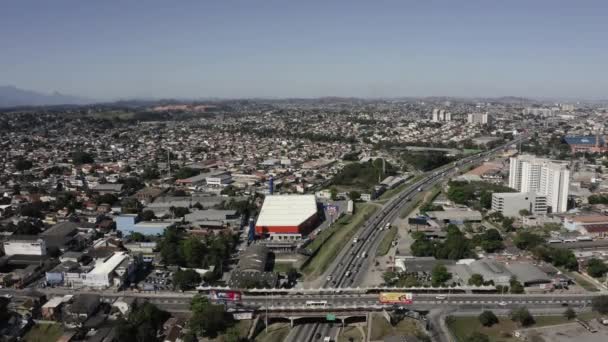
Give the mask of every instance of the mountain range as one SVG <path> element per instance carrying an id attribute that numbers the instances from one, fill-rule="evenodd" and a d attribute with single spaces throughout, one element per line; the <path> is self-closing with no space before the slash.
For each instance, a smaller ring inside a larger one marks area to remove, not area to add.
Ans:
<path id="1" fill-rule="evenodd" d="M 30 90 L 21 89 L 14 86 L 0 86 L 0 107 L 36 106 L 45 105 L 56 105 L 79 104 L 86 104 L 96 102 L 93 100 L 77 96 L 62 94 L 56 91 L 50 94 L 42 93 Z"/>

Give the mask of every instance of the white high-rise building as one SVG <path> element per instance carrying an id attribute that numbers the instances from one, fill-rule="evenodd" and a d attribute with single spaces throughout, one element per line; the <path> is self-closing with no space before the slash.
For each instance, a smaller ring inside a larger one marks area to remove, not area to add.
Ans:
<path id="1" fill-rule="evenodd" d="M 447 121 L 451 121 L 451 113 L 447 112 L 443 109 L 439 109 L 435 108 L 432 113 L 432 121 L 434 122 Z"/>
<path id="2" fill-rule="evenodd" d="M 548 206 L 552 212 L 565 212 L 567 208 L 568 193 L 570 172 L 567 167 L 567 163 L 555 161 L 543 158 L 539 158 L 529 155 L 522 155 L 510 159 L 509 187 L 523 193 L 528 193 L 532 192 L 546 196 Z"/>
<path id="3" fill-rule="evenodd" d="M 470 124 L 480 124 L 484 125 L 489 123 L 489 115 L 486 111 L 486 113 L 469 113 L 467 118 L 467 122 Z"/>

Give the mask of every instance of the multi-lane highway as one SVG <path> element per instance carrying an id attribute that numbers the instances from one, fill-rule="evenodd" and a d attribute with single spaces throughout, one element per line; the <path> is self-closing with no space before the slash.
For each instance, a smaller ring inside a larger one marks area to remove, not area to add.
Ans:
<path id="1" fill-rule="evenodd" d="M 357 236 L 357 242 L 350 243 L 343 249 L 326 274 L 327 278 L 323 284 L 324 287 L 347 287 L 357 286 L 368 271 L 384 234 L 388 234 L 388 230 L 381 231 L 380 229 L 393 222 L 405 207 L 415 205 L 414 197 L 421 192 L 449 178 L 461 168 L 477 162 L 510 145 L 516 144 L 528 138 L 525 134 L 516 139 L 491 150 L 470 156 L 428 172 L 423 178 L 410 185 L 390 200 L 361 227 Z M 314 334 L 315 327 L 304 326 L 299 329 L 312 329 Z"/>

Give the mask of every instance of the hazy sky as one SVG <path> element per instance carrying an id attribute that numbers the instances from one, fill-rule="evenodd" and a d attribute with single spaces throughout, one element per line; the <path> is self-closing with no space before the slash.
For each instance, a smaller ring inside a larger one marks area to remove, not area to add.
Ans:
<path id="1" fill-rule="evenodd" d="M 380 1 L 246 0 L 242 1 L 212 0 L 112 1 L 15 0 L 5 2 L 0 8 L 0 84 L 47 92 L 56 91 L 100 99 L 140 97 L 283 97 L 352 96 L 373 97 L 445 95 L 450 96 L 504 96 L 608 98 L 608 1 L 512 0 Z"/>

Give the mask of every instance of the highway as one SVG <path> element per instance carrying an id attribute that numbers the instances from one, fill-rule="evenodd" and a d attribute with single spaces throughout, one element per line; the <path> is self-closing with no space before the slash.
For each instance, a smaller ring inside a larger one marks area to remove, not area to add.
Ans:
<path id="1" fill-rule="evenodd" d="M 528 138 L 526 134 L 507 143 L 501 145 L 491 150 L 470 156 L 427 172 L 425 177 L 408 186 L 396 196 L 392 198 L 361 227 L 357 236 L 357 242 L 350 243 L 344 248 L 326 273 L 327 277 L 322 287 L 335 287 L 340 288 L 357 286 L 368 271 L 384 234 L 388 234 L 388 230 L 380 229 L 393 222 L 405 207 L 415 205 L 415 196 L 421 192 L 428 189 L 450 177 L 464 167 L 477 162 L 506 147 L 520 142 Z M 304 326 L 298 329 L 313 329 L 313 335 L 317 328 Z"/>
<path id="2" fill-rule="evenodd" d="M 404 207 L 415 205 L 414 197 L 419 193 L 432 187 L 457 173 L 461 168 L 477 162 L 510 145 L 518 143 L 528 137 L 524 136 L 517 139 L 488 151 L 465 158 L 428 172 L 425 177 L 409 186 L 388 202 L 360 228 L 358 236 L 359 241 L 348 245 L 338 259 L 337 263 L 333 264 L 329 274 L 332 280 L 325 280 L 324 287 L 334 287 L 357 286 L 360 282 L 362 276 L 367 272 L 384 234 L 388 234 L 388 230 L 379 230 L 396 219 Z"/>

